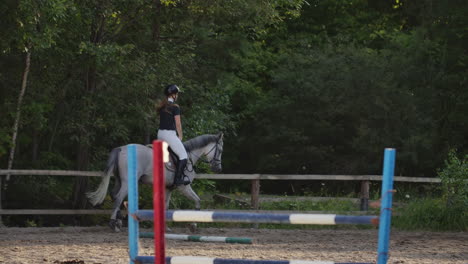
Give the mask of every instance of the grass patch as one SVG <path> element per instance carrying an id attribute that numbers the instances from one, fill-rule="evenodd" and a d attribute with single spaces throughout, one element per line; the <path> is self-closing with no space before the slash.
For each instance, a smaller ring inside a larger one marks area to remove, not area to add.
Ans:
<path id="1" fill-rule="evenodd" d="M 397 215 L 393 216 L 392 223 L 393 227 L 405 230 L 415 230 L 438 231 L 468 231 L 468 208 L 462 204 L 453 204 L 449 207 L 444 199 L 418 199 L 410 202 L 405 206 L 396 210 Z"/>
<path id="2" fill-rule="evenodd" d="M 280 210 L 303 211 L 334 211 L 341 212 L 358 211 L 357 206 L 354 202 L 350 201 L 336 200 L 328 200 L 324 201 L 289 201 L 269 202 L 265 202 L 261 204 L 261 210 Z"/>

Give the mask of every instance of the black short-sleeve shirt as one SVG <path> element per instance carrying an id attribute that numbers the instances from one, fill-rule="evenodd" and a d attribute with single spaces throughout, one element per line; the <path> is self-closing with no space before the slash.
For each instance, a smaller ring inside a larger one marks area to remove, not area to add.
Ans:
<path id="1" fill-rule="evenodd" d="M 160 114 L 160 120 L 159 129 L 170 130 L 176 130 L 175 119 L 174 117 L 177 115 L 180 115 L 180 107 L 176 104 L 168 104 L 165 108 L 161 109 Z"/>

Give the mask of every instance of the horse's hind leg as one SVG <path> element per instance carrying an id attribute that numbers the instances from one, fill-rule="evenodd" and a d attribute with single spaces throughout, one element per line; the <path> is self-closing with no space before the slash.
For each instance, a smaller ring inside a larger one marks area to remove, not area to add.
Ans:
<path id="1" fill-rule="evenodd" d="M 111 192 L 111 196 L 113 200 L 115 200 L 118 193 L 121 187 L 120 180 L 120 178 L 119 180 L 117 176 L 115 182 L 115 183 L 113 188 Z"/>
<path id="2" fill-rule="evenodd" d="M 112 213 L 110 222 L 109 224 L 112 229 L 116 232 L 120 232 L 123 224 L 122 221 L 123 217 L 120 211 L 120 208 L 123 201 L 127 195 L 128 193 L 128 187 L 126 183 L 123 183 L 120 185 L 120 189 L 116 195 L 115 193 L 114 205 L 114 209 Z"/>

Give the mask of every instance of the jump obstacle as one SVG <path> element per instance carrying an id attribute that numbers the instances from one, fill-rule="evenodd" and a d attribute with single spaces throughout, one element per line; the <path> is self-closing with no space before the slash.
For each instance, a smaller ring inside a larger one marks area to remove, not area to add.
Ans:
<path id="1" fill-rule="evenodd" d="M 165 234 L 165 239 L 174 240 L 188 241 L 197 242 L 216 242 L 227 243 L 248 244 L 252 244 L 252 238 L 240 237 L 231 237 L 209 236 L 187 235 L 183 234 Z M 139 237 L 142 238 L 154 238 L 154 233 L 150 232 L 140 232 Z"/>
<path id="2" fill-rule="evenodd" d="M 262 213 L 248 213 L 213 211 L 167 210 L 165 216 L 165 220 L 175 222 L 225 222 L 248 223 L 265 223 L 288 224 L 302 224 L 325 225 L 348 224 L 372 224 L 378 222 L 378 216 L 355 216 L 326 214 L 284 214 Z M 154 214 L 152 210 L 139 210 L 133 214 L 140 221 L 151 221 Z"/>
<path id="3" fill-rule="evenodd" d="M 360 263 L 352 262 L 354 263 L 340 262 L 318 261 L 289 260 L 278 261 L 266 260 L 257 260 L 235 259 L 227 259 L 204 257 L 180 256 L 176 257 L 165 257 L 165 264 L 372 264 L 370 263 Z M 155 258 L 150 256 L 137 256 L 135 263 L 155 263 Z"/>
<path id="4" fill-rule="evenodd" d="M 388 259 L 388 250 L 390 235 L 391 213 L 393 190 L 393 180 L 396 149 L 385 148 L 381 201 L 380 218 L 373 216 L 361 216 L 306 214 L 283 214 L 249 213 L 217 212 L 204 211 L 172 210 L 165 211 L 164 194 L 163 143 L 159 141 L 153 141 L 153 210 L 138 210 L 138 181 L 136 176 L 137 168 L 136 145 L 128 145 L 128 198 L 129 202 L 128 219 L 130 264 L 149 263 L 164 264 L 364 264 L 362 263 L 339 263 L 323 261 L 289 261 L 228 259 L 204 257 L 181 256 L 165 257 L 165 221 L 184 222 L 226 222 L 308 224 L 330 225 L 339 224 L 379 224 L 377 264 L 386 264 Z M 154 232 L 155 256 L 138 256 L 139 221 L 150 221 L 154 221 Z"/>

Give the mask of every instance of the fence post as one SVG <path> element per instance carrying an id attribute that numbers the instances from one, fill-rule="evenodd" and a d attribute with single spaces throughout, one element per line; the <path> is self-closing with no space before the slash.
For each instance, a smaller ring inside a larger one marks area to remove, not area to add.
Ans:
<path id="1" fill-rule="evenodd" d="M 260 186 L 260 177 L 258 174 L 258 178 L 251 181 L 251 205 L 252 209 L 257 210 L 259 209 L 259 204 Z"/>
<path id="2" fill-rule="evenodd" d="M 256 174 L 257 178 L 251 181 L 251 205 L 252 209 L 257 210 L 259 209 L 259 205 L 260 205 L 259 201 L 260 189 L 260 175 L 258 174 Z M 259 228 L 259 224 L 257 223 L 255 223 L 251 226 L 254 228 Z"/>
<path id="3" fill-rule="evenodd" d="M 366 180 L 361 182 L 361 191 L 360 210 L 362 211 L 368 211 L 369 193 L 370 185 L 370 181 Z"/>

